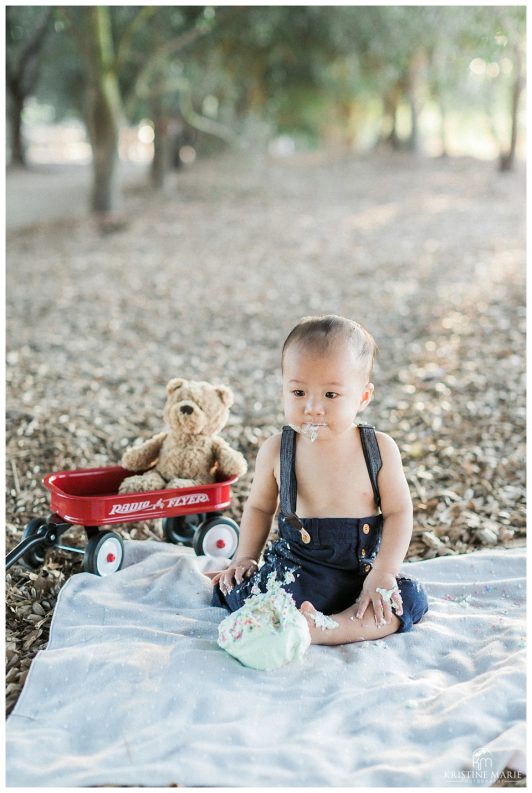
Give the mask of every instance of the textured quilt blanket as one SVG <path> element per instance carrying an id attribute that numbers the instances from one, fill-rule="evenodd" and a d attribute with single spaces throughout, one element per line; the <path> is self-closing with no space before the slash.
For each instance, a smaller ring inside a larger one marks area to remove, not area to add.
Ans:
<path id="1" fill-rule="evenodd" d="M 125 568 L 104 579 L 83 572 L 69 579 L 60 593 L 51 627 L 49 646 L 35 658 L 20 698 L 7 723 L 7 785 L 32 787 L 113 785 L 150 786 L 370 786 L 490 786 L 505 766 L 525 772 L 525 549 L 488 550 L 403 565 L 402 573 L 424 582 L 429 595 L 429 612 L 411 633 L 393 635 L 379 641 L 332 647 L 310 646 L 302 661 L 268 673 L 246 668 L 217 646 L 217 626 L 226 612 L 210 606 L 211 581 L 201 574 L 195 557 L 187 551 L 161 542 L 127 542 Z"/>

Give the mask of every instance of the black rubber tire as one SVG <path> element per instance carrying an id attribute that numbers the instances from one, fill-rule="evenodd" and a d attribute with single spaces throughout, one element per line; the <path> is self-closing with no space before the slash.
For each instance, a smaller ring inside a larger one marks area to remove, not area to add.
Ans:
<path id="1" fill-rule="evenodd" d="M 46 542 L 41 545 L 37 545 L 31 548 L 18 560 L 18 564 L 24 568 L 33 572 L 39 569 L 45 564 L 46 552 L 48 546 Z M 34 518 L 25 527 L 22 534 L 22 540 L 35 536 L 39 528 L 47 523 L 46 519 L 40 518 Z"/>
<path id="2" fill-rule="evenodd" d="M 232 558 L 235 554 L 237 550 L 239 541 L 239 527 L 237 523 L 230 518 L 219 516 L 206 521 L 200 527 L 196 533 L 193 542 L 194 552 L 199 556 L 206 555 Z M 217 545 L 223 541 L 224 545 Z"/>
<path id="3" fill-rule="evenodd" d="M 206 512 L 188 515 L 169 517 L 163 519 L 163 531 L 165 539 L 169 542 L 192 547 L 195 535 L 201 524 L 205 522 L 207 516 Z"/>
<path id="4" fill-rule="evenodd" d="M 124 557 L 123 540 L 117 533 L 110 531 L 103 531 L 92 537 L 88 541 L 85 551 L 83 566 L 84 571 L 100 576 L 104 576 L 112 574 L 120 569 L 122 565 Z"/>

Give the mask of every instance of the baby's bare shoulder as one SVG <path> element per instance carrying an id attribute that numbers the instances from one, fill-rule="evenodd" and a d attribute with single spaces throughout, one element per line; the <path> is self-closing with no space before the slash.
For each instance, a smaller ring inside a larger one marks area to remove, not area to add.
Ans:
<path id="1" fill-rule="evenodd" d="M 409 489 L 402 463 L 400 451 L 396 442 L 386 433 L 378 432 L 376 433 L 382 460 L 382 467 L 379 474 L 379 488 L 382 500 L 381 507 L 384 515 L 402 511 L 411 515 L 412 505 Z"/>
<path id="2" fill-rule="evenodd" d="M 274 469 L 276 461 L 278 460 L 280 455 L 281 433 L 276 433 L 275 435 L 271 436 L 261 443 L 257 456 L 256 466 Z"/>
<path id="3" fill-rule="evenodd" d="M 269 437 L 263 441 L 259 449 L 259 453 L 262 456 L 267 457 L 275 455 L 280 453 L 281 437 L 283 433 L 279 432 Z"/>
<path id="4" fill-rule="evenodd" d="M 255 467 L 256 472 L 263 475 L 271 473 L 277 482 L 279 478 L 279 468 L 281 439 L 282 433 L 280 432 L 268 437 L 261 445 L 257 457 Z"/>
<path id="5" fill-rule="evenodd" d="M 391 436 L 384 432 L 376 431 L 377 440 L 383 464 L 397 462 L 401 463 L 401 459 L 399 447 L 395 441 Z"/>
<path id="6" fill-rule="evenodd" d="M 280 442 L 280 434 L 267 438 L 260 446 L 255 463 L 255 469 L 253 479 L 249 496 L 248 503 L 255 507 L 264 511 L 273 513 L 276 507 L 278 492 L 277 478 L 275 465 L 276 461 L 279 456 Z"/>

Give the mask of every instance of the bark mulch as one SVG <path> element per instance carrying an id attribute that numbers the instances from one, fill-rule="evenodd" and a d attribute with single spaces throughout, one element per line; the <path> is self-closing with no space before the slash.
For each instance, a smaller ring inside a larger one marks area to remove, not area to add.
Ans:
<path id="1" fill-rule="evenodd" d="M 524 263 L 524 171 L 500 175 L 493 164 L 466 159 L 442 160 L 383 155 L 360 158 L 321 153 L 279 160 L 237 154 L 200 162 L 175 178 L 161 195 L 139 188 L 126 194 L 125 223 L 107 235 L 92 221 L 45 224 L 7 235 L 7 551 L 16 544 L 26 523 L 34 516 L 47 517 L 49 503 L 40 479 L 49 471 L 117 463 L 126 444 L 161 430 L 166 381 L 174 376 L 223 382 L 233 387 L 236 399 L 224 437 L 247 456 L 251 471 L 233 488 L 234 501 L 226 513 L 238 520 L 248 489 L 259 443 L 281 426 L 279 356 L 282 340 L 301 315 L 336 312 L 358 319 L 374 334 L 380 350 L 374 373 L 375 397 L 363 418 L 393 436 L 399 445 L 414 501 L 415 527 L 408 558 L 417 559 L 525 544 Z M 7 575 L 7 713 L 14 707 L 34 656 L 45 647 L 57 594 L 68 577 L 82 568 L 77 556 L 54 550 L 44 567 L 33 573 L 15 565 Z M 121 525 L 121 536 L 134 539 L 163 538 L 160 521 Z M 497 784 L 525 785 L 516 775 Z M 73 543 L 84 536 L 81 527 L 71 533 Z"/>

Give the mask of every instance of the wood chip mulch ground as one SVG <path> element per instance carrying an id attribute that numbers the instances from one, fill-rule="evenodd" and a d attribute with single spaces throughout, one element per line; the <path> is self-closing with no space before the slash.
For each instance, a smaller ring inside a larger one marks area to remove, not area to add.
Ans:
<path id="1" fill-rule="evenodd" d="M 412 560 L 525 544 L 525 422 L 524 171 L 500 175 L 493 164 L 466 159 L 442 160 L 383 155 L 360 158 L 318 153 L 279 160 L 235 154 L 198 163 L 174 179 L 162 195 L 139 188 L 126 194 L 123 226 L 104 236 L 93 221 L 40 225 L 7 235 L 7 551 L 16 545 L 28 520 L 50 514 L 41 478 L 53 470 L 117 464 L 125 445 L 160 430 L 166 380 L 174 376 L 223 382 L 231 386 L 237 398 L 224 437 L 247 456 L 251 470 L 236 486 L 228 515 L 238 520 L 250 483 L 258 445 L 281 426 L 279 352 L 284 337 L 299 317 L 313 313 L 338 313 L 358 319 L 375 335 L 380 351 L 374 373 L 375 397 L 363 418 L 394 437 L 401 449 L 415 507 L 415 528 L 408 556 Z M 55 550 L 42 568 L 32 573 L 16 564 L 7 574 L 7 713 L 13 709 L 33 658 L 46 644 L 57 593 L 69 577 L 82 569 L 79 557 Z M 160 521 L 121 525 L 121 536 L 134 539 L 163 538 Z M 81 527 L 68 536 L 82 545 Z M 524 785 L 515 777 L 498 784 Z"/>

